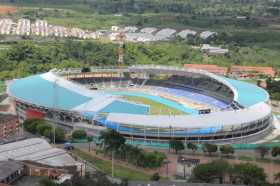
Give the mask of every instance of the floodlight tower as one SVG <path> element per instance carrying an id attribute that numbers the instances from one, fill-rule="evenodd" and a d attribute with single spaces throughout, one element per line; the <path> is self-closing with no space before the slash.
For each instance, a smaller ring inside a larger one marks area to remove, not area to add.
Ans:
<path id="1" fill-rule="evenodd" d="M 118 52 L 117 50 L 118 58 L 118 65 L 119 69 L 123 64 L 124 60 L 124 51 L 125 43 L 124 45 L 125 39 L 125 33 L 121 31 L 121 32 L 117 34 L 116 39 L 117 42 L 119 46 L 118 47 Z"/>

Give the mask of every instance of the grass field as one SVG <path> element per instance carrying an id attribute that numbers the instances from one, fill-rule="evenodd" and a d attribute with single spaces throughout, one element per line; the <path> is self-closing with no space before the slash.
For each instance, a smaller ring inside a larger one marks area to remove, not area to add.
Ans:
<path id="1" fill-rule="evenodd" d="M 141 97 L 128 96 L 124 96 L 124 99 L 129 100 L 127 101 L 136 102 L 134 103 L 149 105 L 150 107 L 150 114 L 153 115 L 168 114 L 177 115 L 186 114 L 181 111 L 167 106 L 165 105 L 151 100 Z"/>
<path id="2" fill-rule="evenodd" d="M 114 175 L 122 179 L 133 180 L 150 180 L 151 175 L 148 174 L 143 172 L 134 170 L 121 165 L 115 164 L 114 169 L 115 170 Z M 73 153 L 77 155 L 83 159 L 91 163 L 96 166 L 99 170 L 105 173 L 110 175 L 111 173 L 111 161 L 106 161 L 99 158 L 81 150 L 76 148 L 74 151 L 73 149 Z"/>

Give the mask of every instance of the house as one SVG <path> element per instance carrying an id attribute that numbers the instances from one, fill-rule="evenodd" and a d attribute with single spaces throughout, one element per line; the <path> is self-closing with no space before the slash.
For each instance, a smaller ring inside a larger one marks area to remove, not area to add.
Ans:
<path id="1" fill-rule="evenodd" d="M 0 112 L 0 139 L 8 136 L 17 132 L 19 128 L 19 122 L 18 118 L 15 114 L 3 112 Z"/>
<path id="2" fill-rule="evenodd" d="M 245 66 L 233 65 L 230 70 L 230 74 L 235 77 L 245 78 L 256 77 L 260 75 L 266 76 L 269 77 L 275 77 L 276 73 L 276 71 L 271 67 L 261 67 L 249 66 Z"/>
<path id="3" fill-rule="evenodd" d="M 195 69 L 200 70 L 204 70 L 209 72 L 212 73 L 220 75 L 225 75 L 223 76 L 227 75 L 228 69 L 225 67 L 221 67 L 216 65 L 202 64 L 184 64 L 184 67 L 187 68 Z"/>
<path id="4" fill-rule="evenodd" d="M 219 47 L 214 47 L 208 44 L 203 44 L 201 48 L 202 52 L 207 53 L 209 55 L 223 55 L 229 52 L 229 50 L 228 49 L 224 49 Z"/>
<path id="5" fill-rule="evenodd" d="M 197 33 L 198 32 L 191 30 L 188 29 L 180 31 L 177 35 L 178 36 L 185 39 L 190 35 L 196 35 Z"/>
<path id="6" fill-rule="evenodd" d="M 206 40 L 218 34 L 217 33 L 217 32 L 208 31 L 204 31 L 200 33 L 200 38 Z"/>
<path id="7" fill-rule="evenodd" d="M 0 161 L 0 186 L 2 182 L 2 184 L 6 184 L 8 185 L 12 183 L 18 179 L 22 176 L 23 176 L 24 172 L 24 165 L 20 162 L 12 160 L 7 160 L 5 161 Z"/>

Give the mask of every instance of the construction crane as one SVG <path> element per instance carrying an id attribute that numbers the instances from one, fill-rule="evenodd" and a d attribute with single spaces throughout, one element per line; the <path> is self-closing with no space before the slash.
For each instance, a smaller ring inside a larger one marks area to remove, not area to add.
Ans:
<path id="1" fill-rule="evenodd" d="M 122 66 L 124 62 L 124 51 L 125 43 L 124 45 L 125 37 L 125 33 L 123 32 L 121 32 L 117 34 L 116 39 L 117 42 L 119 46 L 118 47 L 118 52 L 117 50 L 118 58 L 118 66 L 119 68 L 122 67 Z"/>

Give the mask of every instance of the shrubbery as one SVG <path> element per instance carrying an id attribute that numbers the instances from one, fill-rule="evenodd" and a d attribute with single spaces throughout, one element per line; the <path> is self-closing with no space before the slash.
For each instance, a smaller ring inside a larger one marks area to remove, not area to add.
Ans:
<path id="1" fill-rule="evenodd" d="M 23 124 L 24 128 L 29 132 L 33 134 L 36 134 L 49 138 L 52 143 L 53 141 L 54 133 L 53 126 L 49 124 L 42 120 L 36 119 L 31 119 L 29 120 L 25 120 Z M 56 142 L 64 142 L 65 138 L 65 135 L 63 130 L 59 128 L 55 128 L 55 138 Z"/>
<path id="2" fill-rule="evenodd" d="M 152 152 L 147 152 L 140 148 L 139 147 L 124 143 L 126 142 L 125 138 L 115 131 L 113 130 L 110 130 L 103 132 L 100 137 L 100 138 L 103 142 L 104 146 L 104 150 L 106 154 L 109 154 L 114 153 L 116 158 L 126 161 L 136 166 L 142 167 L 145 168 L 156 168 L 161 167 L 163 163 L 165 158 L 165 154 L 156 151 Z"/>

